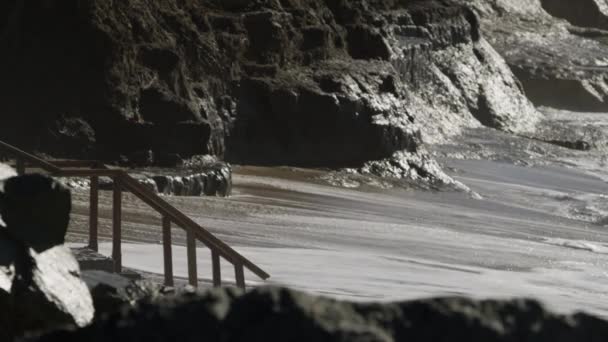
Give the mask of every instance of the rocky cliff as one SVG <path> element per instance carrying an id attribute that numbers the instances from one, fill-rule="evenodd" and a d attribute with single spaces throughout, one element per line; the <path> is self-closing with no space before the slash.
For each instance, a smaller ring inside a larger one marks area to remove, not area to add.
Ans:
<path id="1" fill-rule="evenodd" d="M 536 104 L 578 111 L 591 111 L 604 112 L 608 111 L 608 39 L 607 22 L 608 4 L 603 0 L 564 1 L 560 0 L 461 0 L 462 3 L 473 7 L 481 19 L 482 33 L 506 60 L 523 85 L 527 96 Z"/>
<path id="2" fill-rule="evenodd" d="M 9 53 L 0 54 L 0 98 L 4 118 L 0 136 L 21 146 L 55 154 L 114 160 L 151 151 L 158 160 L 175 155 L 215 154 L 236 162 L 317 166 L 360 166 L 367 161 L 389 158 L 398 151 L 420 156 L 424 142 L 439 142 L 464 128 L 484 125 L 512 132 L 532 131 L 539 117 L 504 61 L 481 35 L 477 16 L 467 7 L 450 1 L 300 0 L 263 1 L 189 0 L 156 1 L 148 0 L 59 0 L 35 1 L 7 0 L 0 5 L 0 49 Z"/>

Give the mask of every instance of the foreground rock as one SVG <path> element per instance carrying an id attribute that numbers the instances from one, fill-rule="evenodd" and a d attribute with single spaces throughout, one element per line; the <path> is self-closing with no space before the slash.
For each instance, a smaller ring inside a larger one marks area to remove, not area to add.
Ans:
<path id="1" fill-rule="evenodd" d="M 5 182 L 1 200 L 0 211 L 6 227 L 0 229 L 0 306 L 3 310 L 0 314 L 0 340 L 9 341 L 27 332 L 46 331 L 68 326 L 82 327 L 90 323 L 94 314 L 91 296 L 86 285 L 80 278 L 80 272 L 78 264 L 67 247 L 63 246 L 71 205 L 70 192 L 48 177 L 33 175 L 10 178 Z"/>
<path id="2" fill-rule="evenodd" d="M 114 341 L 165 341 L 169 340 L 190 341 L 436 341 L 552 341 L 587 341 L 602 340 L 608 333 L 608 322 L 583 314 L 564 316 L 549 313 L 537 302 L 526 300 L 496 301 L 477 301 L 459 298 L 449 298 L 387 304 L 368 304 L 341 302 L 280 288 L 258 288 L 242 295 L 229 289 L 216 290 L 196 295 L 192 294 L 141 301 L 133 308 L 96 322 L 92 326 L 73 331 L 54 333 L 34 341 L 106 341 L 110 338 Z"/>
<path id="3" fill-rule="evenodd" d="M 459 133 L 463 128 L 485 125 L 511 132 L 532 131 L 540 116 L 525 97 L 505 62 L 481 36 L 476 16 L 467 8 L 450 1 L 326 1 L 318 0 L 256 1 L 158 1 L 154 2 L 93 0 L 84 2 L 34 1 L 25 6 L 22 1 L 6 0 L 0 13 L 0 47 L 12 53 L 0 54 L 0 96 L 7 124 L 0 127 L 0 134 L 23 146 L 53 153 L 115 160 L 131 156 L 136 160 L 167 159 L 177 154 L 186 158 L 194 154 L 213 154 L 240 163 L 343 167 L 360 167 L 370 160 L 382 160 L 402 151 L 415 156 L 411 162 L 424 158 L 419 147 Z M 28 140 L 19 133 L 28 130 Z"/>

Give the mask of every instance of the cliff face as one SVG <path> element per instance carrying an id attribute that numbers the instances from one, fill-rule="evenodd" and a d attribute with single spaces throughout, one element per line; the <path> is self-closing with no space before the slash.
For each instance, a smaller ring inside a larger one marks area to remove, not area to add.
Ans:
<path id="1" fill-rule="evenodd" d="M 608 40 L 607 22 L 608 6 L 604 0 L 563 1 L 559 0 L 466 0 L 462 2 L 474 7 L 481 18 L 482 32 L 505 59 L 524 87 L 527 96 L 536 104 L 581 111 L 591 111 L 604 112 L 608 110 L 608 74 L 607 70 Z"/>
<path id="2" fill-rule="evenodd" d="M 546 11 L 552 15 L 559 18 L 563 18 L 575 25 L 581 27 L 591 27 L 601 29 L 608 29 L 608 2 L 605 0 L 580 0 L 575 3 L 565 0 L 541 0 L 541 4 Z"/>
<path id="3" fill-rule="evenodd" d="M 484 125 L 515 132 L 532 130 L 539 116 L 524 95 L 504 61 L 480 35 L 477 17 L 467 8 L 448 1 L 330 1 L 326 0 L 240 1 L 65 0 L 27 1 L 9 0 L 0 6 L 0 49 L 11 52 L 0 54 L 0 101 L 3 105 L 2 138 L 45 152 L 112 159 L 151 150 L 159 160 L 176 153 L 184 157 L 195 154 L 215 154 L 238 162 L 336 166 L 351 166 L 392 156 L 397 150 L 418 154 L 422 143 L 440 141 L 466 127 Z"/>

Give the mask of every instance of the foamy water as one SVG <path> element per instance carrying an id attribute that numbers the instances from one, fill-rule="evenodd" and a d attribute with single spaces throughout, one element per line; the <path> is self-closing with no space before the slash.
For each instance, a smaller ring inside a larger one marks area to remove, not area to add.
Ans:
<path id="1" fill-rule="evenodd" d="M 169 198 L 173 203 L 271 274 L 272 278 L 264 284 L 286 285 L 306 291 L 341 298 L 370 301 L 404 300 L 425 297 L 460 295 L 484 298 L 530 297 L 540 299 L 550 307 L 563 312 L 583 310 L 608 317 L 608 233 L 603 226 L 561 214 L 579 202 L 600 203 L 608 191 L 608 184 L 586 173 L 561 167 L 525 167 L 496 162 L 443 160 L 455 177 L 483 196 L 485 200 L 475 200 L 462 193 L 383 189 L 368 191 L 340 188 L 319 184 L 315 173 L 282 169 L 237 168 L 234 176 L 235 194 L 230 198 Z M 160 229 L 156 218 L 149 219 L 139 205 L 127 196 L 126 201 L 124 235 L 140 241 L 160 241 Z M 162 274 L 162 250 L 158 244 L 125 244 L 123 261 L 126 266 Z M 174 228 L 174 265 L 177 276 L 187 276 L 183 233 Z M 199 277 L 210 280 L 209 251 L 201 248 L 198 252 Z M 222 271 L 228 281 L 234 278 L 232 270 L 226 262 Z M 263 284 L 251 274 L 247 274 L 248 285 Z M 110 244 L 102 244 L 102 252 L 110 254 Z M 82 218 L 76 213 L 76 222 Z"/>

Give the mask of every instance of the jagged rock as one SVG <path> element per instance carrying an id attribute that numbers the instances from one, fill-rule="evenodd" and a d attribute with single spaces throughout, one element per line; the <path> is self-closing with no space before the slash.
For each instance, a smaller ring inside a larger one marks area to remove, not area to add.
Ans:
<path id="1" fill-rule="evenodd" d="M 155 174 L 147 171 L 147 176 L 154 181 L 158 192 L 164 194 L 180 196 L 214 196 L 227 197 L 231 194 L 232 184 L 232 169 L 227 163 L 217 163 L 210 164 L 196 170 L 188 169 L 182 171 L 183 175 L 169 175 L 171 174 L 153 175 Z"/>
<path id="2" fill-rule="evenodd" d="M 505 59 L 522 84 L 526 94 L 535 104 L 579 111 L 608 111 L 608 58 L 608 32 L 585 27 L 597 27 L 595 18 L 606 10 L 605 1 L 517 0 L 461 0 L 475 8 L 482 19 L 481 26 L 483 34 Z M 550 14 L 561 16 L 571 15 L 574 22 L 584 28 L 574 27 L 563 20 L 558 19 Z"/>
<path id="3" fill-rule="evenodd" d="M 257 288 L 245 294 L 229 289 L 216 290 L 197 294 L 189 294 L 141 301 L 130 310 L 124 310 L 83 329 L 54 333 L 30 341 L 105 341 L 111 336 L 112 341 L 163 341 L 168 340 L 191 341 L 433 341 L 482 341 L 486 342 L 529 341 L 587 341 L 602 340 L 608 333 L 608 322 L 583 314 L 567 316 L 552 314 L 535 301 L 525 300 L 494 301 L 490 300 L 478 301 L 461 298 L 430 299 L 399 303 L 373 304 L 343 302 L 309 295 L 292 290 L 277 288 Z"/>
<path id="4" fill-rule="evenodd" d="M 376 176 L 382 179 L 407 179 L 417 181 L 421 184 L 426 184 L 435 189 L 449 189 L 466 192 L 476 199 L 483 198 L 464 184 L 447 175 L 436 161 L 426 152 L 422 151 L 416 154 L 401 152 L 395 153 L 392 157 L 381 160 L 368 162 L 361 168 L 357 170 L 358 173 Z"/>
<path id="5" fill-rule="evenodd" d="M 232 168 L 228 163 L 219 162 L 214 158 L 197 162 L 195 158 L 188 160 L 186 164 L 179 168 L 175 169 L 162 169 L 150 168 L 143 171 L 134 171 L 129 174 L 140 183 L 157 193 L 176 196 L 213 196 L 226 197 L 230 196 L 232 189 Z M 67 186 L 80 189 L 85 189 L 90 186 L 90 182 L 86 179 L 66 179 L 64 181 Z M 99 188 L 103 190 L 112 190 L 114 185 L 112 178 L 102 177 L 100 179 Z"/>
<path id="6" fill-rule="evenodd" d="M 531 131 L 540 117 L 524 96 L 507 66 L 480 35 L 478 19 L 470 10 L 451 1 L 390 1 L 356 0 L 351 1 L 297 0 L 273 1 L 159 1 L 155 2 L 94 0 L 83 2 L 57 0 L 29 2 L 6 0 L 0 18 L 0 48 L 11 53 L 0 54 L 0 98 L 6 123 L 0 127 L 0 135 L 25 147 L 54 153 L 57 146 L 49 143 L 49 130 L 60 131 L 69 141 L 79 141 L 95 152 L 84 156 L 118 160 L 122 156 L 147 164 L 153 156 L 212 154 L 242 163 L 348 167 L 361 167 L 366 161 L 388 158 L 400 150 L 415 154 L 423 142 L 437 142 L 460 132 L 462 128 L 486 125 L 512 132 Z"/>
<path id="7" fill-rule="evenodd" d="M 0 304 L 2 310 L 0 317 L 0 339 L 9 341 L 27 332 L 44 331 L 71 326 L 83 327 L 92 321 L 94 313 L 91 296 L 85 284 L 80 278 L 80 272 L 78 264 L 67 247 L 63 243 L 69 220 L 71 205 L 70 192 L 58 183 L 47 177 L 36 175 L 28 175 L 10 178 L 4 182 L 4 192 L 1 197 L 0 210 L 5 227 L 0 228 Z"/>

